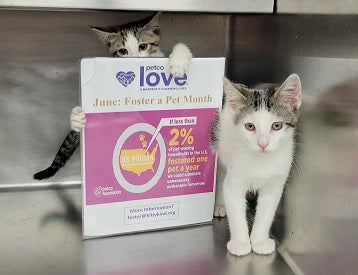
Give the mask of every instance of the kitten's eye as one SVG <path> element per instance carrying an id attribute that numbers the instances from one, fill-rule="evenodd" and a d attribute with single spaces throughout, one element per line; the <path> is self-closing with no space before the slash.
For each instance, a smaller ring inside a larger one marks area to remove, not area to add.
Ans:
<path id="1" fill-rule="evenodd" d="M 281 122 L 274 122 L 272 125 L 272 130 L 273 130 L 277 131 L 282 129 L 283 125 L 283 123 Z"/>
<path id="2" fill-rule="evenodd" d="M 255 129 L 255 125 L 252 123 L 247 123 L 246 122 L 245 127 L 248 131 L 254 131 Z"/>
<path id="3" fill-rule="evenodd" d="M 124 48 L 122 48 L 118 50 L 113 54 L 119 56 L 123 56 L 128 55 L 128 51 Z"/>
<path id="4" fill-rule="evenodd" d="M 140 51 L 144 51 L 148 48 L 148 44 L 141 44 L 140 43 L 139 48 Z"/>

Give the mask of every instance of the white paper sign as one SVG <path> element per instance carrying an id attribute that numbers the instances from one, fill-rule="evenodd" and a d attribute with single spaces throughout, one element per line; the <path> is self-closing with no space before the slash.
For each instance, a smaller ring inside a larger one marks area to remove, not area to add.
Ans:
<path id="1" fill-rule="evenodd" d="M 86 58 L 81 61 L 81 96 L 82 106 L 86 113 L 87 123 L 82 136 L 83 194 L 83 234 L 86 238 L 211 222 L 214 204 L 216 157 L 211 150 L 209 132 L 213 117 L 221 107 L 222 101 L 224 68 L 225 58 L 193 58 L 189 70 L 183 77 L 175 77 L 169 73 L 168 58 Z"/>

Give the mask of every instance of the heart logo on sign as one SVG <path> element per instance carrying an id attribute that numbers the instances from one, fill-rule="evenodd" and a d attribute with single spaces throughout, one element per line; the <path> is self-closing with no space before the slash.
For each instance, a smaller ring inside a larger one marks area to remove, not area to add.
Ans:
<path id="1" fill-rule="evenodd" d="M 135 75 L 134 72 L 130 71 L 126 72 L 121 71 L 116 74 L 116 76 L 117 80 L 125 87 L 126 87 L 135 79 Z"/>

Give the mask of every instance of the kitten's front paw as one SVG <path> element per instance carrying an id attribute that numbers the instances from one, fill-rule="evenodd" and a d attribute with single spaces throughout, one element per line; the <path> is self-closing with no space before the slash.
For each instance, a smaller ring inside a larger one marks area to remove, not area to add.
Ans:
<path id="1" fill-rule="evenodd" d="M 230 253 L 237 256 L 243 256 L 249 254 L 251 251 L 251 245 L 250 240 L 245 241 L 241 241 L 231 240 L 227 243 L 227 248 Z"/>
<path id="2" fill-rule="evenodd" d="M 192 54 L 188 47 L 184 44 L 180 43 L 174 47 L 173 51 L 170 56 L 169 65 L 170 70 L 171 74 L 177 77 L 180 77 L 184 75 L 184 73 L 188 71 L 189 66 L 192 56 Z"/>
<path id="3" fill-rule="evenodd" d="M 169 64 L 171 74 L 175 76 L 176 77 L 180 77 L 184 75 L 184 74 L 188 69 L 189 64 L 188 60 L 184 58 L 174 57 L 170 59 Z"/>
<path id="4" fill-rule="evenodd" d="M 214 217 L 225 217 L 226 215 L 226 211 L 225 206 L 221 205 L 217 205 L 217 203 L 214 208 Z"/>
<path id="5" fill-rule="evenodd" d="M 266 238 L 266 239 L 258 241 L 255 241 L 251 240 L 252 248 L 253 251 L 258 254 L 263 254 L 265 255 L 270 254 L 275 251 L 275 247 L 276 245 L 274 240 L 269 238 Z"/>
<path id="6" fill-rule="evenodd" d="M 84 112 L 82 108 L 78 106 L 77 106 L 73 108 L 70 117 L 71 129 L 73 129 L 75 131 L 79 132 L 85 127 L 86 123 L 86 118 Z"/>

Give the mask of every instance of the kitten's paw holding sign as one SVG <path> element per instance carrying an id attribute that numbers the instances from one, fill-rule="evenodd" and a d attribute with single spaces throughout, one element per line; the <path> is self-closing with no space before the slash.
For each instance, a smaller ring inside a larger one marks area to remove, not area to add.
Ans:
<path id="1" fill-rule="evenodd" d="M 174 47 L 172 52 L 169 57 L 169 66 L 171 74 L 175 76 L 176 77 L 181 77 L 185 74 L 184 73 L 188 71 L 189 66 L 192 56 L 192 54 L 190 50 L 186 45 L 182 43 L 177 43 Z"/>
<path id="2" fill-rule="evenodd" d="M 256 253 L 265 255 L 273 253 L 275 251 L 275 247 L 276 245 L 274 240 L 269 238 L 265 238 L 264 240 L 257 241 L 253 241 L 252 239 L 252 250 Z"/>
<path id="3" fill-rule="evenodd" d="M 230 253 L 237 256 L 243 256 L 249 254 L 251 251 L 251 245 L 250 240 L 241 241 L 239 240 L 230 240 L 227 244 L 227 248 Z"/>
<path id="4" fill-rule="evenodd" d="M 215 204 L 214 211 L 214 217 L 219 217 L 221 218 L 226 216 L 226 211 L 225 206 L 217 204 Z"/>
<path id="5" fill-rule="evenodd" d="M 86 123 L 86 119 L 85 114 L 82 108 L 78 106 L 77 106 L 72 109 L 70 116 L 71 129 L 72 129 L 75 131 L 79 132 L 85 127 Z"/>

